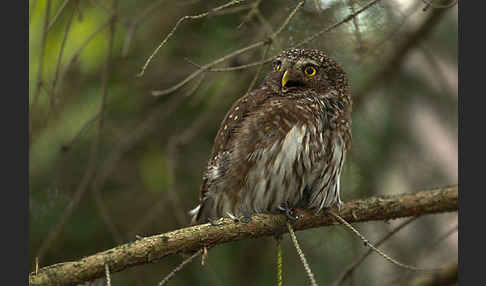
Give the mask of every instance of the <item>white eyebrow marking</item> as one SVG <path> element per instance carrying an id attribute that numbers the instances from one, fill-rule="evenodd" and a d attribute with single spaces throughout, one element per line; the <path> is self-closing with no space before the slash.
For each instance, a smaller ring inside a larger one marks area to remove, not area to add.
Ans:
<path id="1" fill-rule="evenodd" d="M 296 66 L 300 66 L 304 65 L 311 64 L 315 66 L 319 66 L 319 63 L 311 59 L 305 58 L 301 59 L 300 59 L 296 62 Z"/>

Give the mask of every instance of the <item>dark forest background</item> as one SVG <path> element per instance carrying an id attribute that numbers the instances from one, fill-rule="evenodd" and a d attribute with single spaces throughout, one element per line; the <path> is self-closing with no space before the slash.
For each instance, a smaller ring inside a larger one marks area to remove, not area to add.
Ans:
<path id="1" fill-rule="evenodd" d="M 271 57 L 336 23 L 373 1 L 349 0 L 307 1 L 273 41 L 232 57 L 214 66 L 222 71 L 205 70 L 172 93 L 155 97 L 153 92 L 173 87 L 202 66 L 235 51 L 267 38 L 279 29 L 298 2 L 278 0 L 254 1 L 167 1 L 29 0 L 29 261 L 33 271 L 37 260 L 41 266 L 77 259 L 133 240 L 187 226 L 189 221 L 188 211 L 197 204 L 201 177 L 220 123 L 232 103 L 246 92 L 254 80 L 259 85 L 271 64 L 256 65 L 229 71 L 224 69 L 257 62 Z M 458 183 L 458 11 L 454 1 L 416 1 L 383 0 L 377 2 L 349 21 L 325 32 L 303 46 L 323 50 L 340 63 L 348 74 L 353 92 L 353 143 L 341 180 L 343 202 L 372 196 L 411 192 Z M 170 281 L 170 285 L 274 285 L 276 246 L 274 238 L 264 238 L 221 245 L 210 250 L 206 267 L 194 261 Z M 419 217 L 381 246 L 389 254 L 406 263 L 429 268 L 439 267 L 457 260 L 457 212 Z M 318 281 L 324 286 L 334 281 L 343 270 L 367 250 L 361 241 L 341 226 L 304 230 L 296 233 Z M 343 285 L 403 285 L 419 274 L 400 269 L 373 253 Z M 180 256 L 171 256 L 155 264 L 135 267 L 112 275 L 112 285 L 155 285 L 183 260 Z M 306 274 L 288 237 L 283 236 L 284 285 L 301 285 L 307 282 Z M 406 219 L 355 224 L 370 240 L 375 242 Z M 147 59 L 183 16 L 203 14 L 208 11 L 208 15 L 184 20 L 148 65 L 143 76 L 138 76 Z"/>

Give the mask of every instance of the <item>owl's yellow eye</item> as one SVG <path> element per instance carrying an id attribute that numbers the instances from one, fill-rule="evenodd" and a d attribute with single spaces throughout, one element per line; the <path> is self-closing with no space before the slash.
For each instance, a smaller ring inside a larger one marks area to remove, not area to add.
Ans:
<path id="1" fill-rule="evenodd" d="M 281 63 L 279 62 L 278 61 L 275 65 L 275 71 L 279 72 L 277 71 L 279 71 L 281 67 Z"/>
<path id="2" fill-rule="evenodd" d="M 315 68 L 312 66 L 307 66 L 306 68 L 305 66 L 304 72 L 306 76 L 311 77 L 315 76 L 316 72 L 317 72 L 316 68 Z"/>

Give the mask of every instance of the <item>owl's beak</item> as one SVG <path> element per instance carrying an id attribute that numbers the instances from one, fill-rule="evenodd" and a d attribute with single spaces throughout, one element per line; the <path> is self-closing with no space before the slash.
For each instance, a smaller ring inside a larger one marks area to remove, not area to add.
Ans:
<path id="1" fill-rule="evenodd" d="M 288 88 L 287 90 L 286 85 L 289 79 L 289 74 L 288 70 L 286 70 L 283 75 L 281 81 L 281 89 L 283 93 L 284 91 L 284 93 L 288 91 Z"/>

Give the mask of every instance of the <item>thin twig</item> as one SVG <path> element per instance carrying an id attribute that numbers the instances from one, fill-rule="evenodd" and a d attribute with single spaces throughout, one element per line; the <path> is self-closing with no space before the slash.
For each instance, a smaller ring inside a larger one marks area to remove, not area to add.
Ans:
<path id="1" fill-rule="evenodd" d="M 140 23 L 148 19 L 150 14 L 151 14 L 166 0 L 157 0 L 159 1 L 155 1 L 141 12 L 140 14 L 136 16 L 134 20 L 129 23 L 127 30 L 128 30 L 127 35 L 125 39 L 122 51 L 122 57 L 126 57 L 128 53 L 132 40 L 135 34 L 137 28 Z"/>
<path id="2" fill-rule="evenodd" d="M 456 225 L 448 231 L 443 234 L 431 243 L 431 245 L 435 245 L 439 244 L 439 243 L 458 231 L 458 225 Z"/>
<path id="3" fill-rule="evenodd" d="M 190 64 L 197 68 L 201 68 L 203 67 L 190 59 L 186 57 L 183 59 Z"/>
<path id="4" fill-rule="evenodd" d="M 260 65 L 262 62 L 254 63 L 237 67 L 223 68 L 211 68 L 214 66 L 226 60 L 255 48 L 259 47 L 276 38 L 289 23 L 303 4 L 305 1 L 301 1 L 289 15 L 279 29 L 275 32 L 266 40 L 262 40 L 228 54 L 201 67 L 197 70 L 175 85 L 167 89 L 158 91 L 159 90 L 152 91 L 152 96 L 160 96 L 169 94 L 179 89 L 204 71 L 228 71 L 237 70 Z M 293 48 L 301 46 L 313 40 L 324 33 L 328 32 L 349 21 L 381 0 L 374 0 L 349 15 L 342 20 L 324 29 L 293 46 Z M 265 63 L 272 61 L 274 57 L 273 57 L 263 61 Z"/>
<path id="5" fill-rule="evenodd" d="M 38 1 L 37 0 L 33 0 L 31 5 L 30 6 L 29 21 L 29 26 L 30 26 L 32 18 L 33 13 L 35 9 L 36 5 Z"/>
<path id="6" fill-rule="evenodd" d="M 198 251 L 193 254 L 193 255 L 186 259 L 178 266 L 167 275 L 158 285 L 158 286 L 162 286 L 168 282 L 168 281 L 174 277 L 176 273 L 180 271 L 184 266 L 193 260 L 199 255 L 202 253 L 202 250 L 198 250 Z"/>
<path id="7" fill-rule="evenodd" d="M 198 19 L 203 18 L 209 15 L 210 13 L 219 11 L 228 7 L 238 4 L 244 0 L 233 0 L 231 1 L 218 7 L 214 8 L 211 10 L 198 15 L 188 16 L 184 16 L 178 20 L 176 24 L 169 33 L 156 48 L 146 61 L 140 72 L 137 75 L 137 77 L 142 77 L 144 74 L 147 67 L 154 57 L 158 52 L 166 43 L 172 36 L 182 22 L 186 20 L 194 20 Z"/>
<path id="8" fill-rule="evenodd" d="M 212 100 L 210 105 L 202 113 L 186 130 L 176 135 L 170 137 L 167 146 L 167 151 L 169 163 L 169 182 L 171 182 L 167 189 L 168 197 L 174 210 L 174 214 L 177 221 L 180 225 L 185 225 L 187 222 L 187 215 L 181 211 L 183 209 L 182 204 L 175 190 L 177 190 L 177 181 L 175 173 L 177 169 L 177 157 L 180 153 L 179 149 L 191 142 L 193 138 L 197 136 L 199 132 L 204 129 L 202 127 L 211 119 L 214 113 L 214 109 L 220 101 Z M 152 214 L 151 218 L 155 218 Z"/>
<path id="9" fill-rule="evenodd" d="M 164 209 L 164 207 L 168 204 L 168 200 L 159 199 L 148 211 L 146 211 L 142 218 L 137 223 L 133 229 L 128 233 L 127 238 L 130 239 L 134 237 L 143 231 L 147 226 L 148 225 L 156 219 L 160 217 L 159 212 Z"/>
<path id="10" fill-rule="evenodd" d="M 197 136 L 197 132 L 201 130 L 201 126 L 205 124 L 210 117 L 214 112 L 212 108 L 207 108 L 201 116 L 185 131 L 175 136 L 170 137 L 167 149 L 167 153 L 170 154 L 171 177 L 170 181 L 173 183 L 168 188 L 169 199 L 176 210 L 176 218 L 181 225 L 186 224 L 185 216 L 179 213 L 181 203 L 174 191 L 176 181 L 173 173 L 177 160 L 173 157 L 178 152 L 177 149 L 191 140 L 195 136 Z M 139 222 L 133 229 L 128 236 L 129 238 L 141 232 L 149 224 L 155 219 L 157 218 L 159 213 L 167 203 L 167 200 L 159 200 L 154 206 L 150 208 Z M 194 87 L 198 87 L 204 76 L 204 73 Z M 194 92 L 196 90 L 192 90 L 190 93 Z"/>
<path id="11" fill-rule="evenodd" d="M 418 252 L 415 256 L 416 261 L 421 261 L 435 249 L 438 247 L 439 243 L 457 231 L 457 224 L 456 226 L 442 234 L 430 242 L 423 244 L 423 246 Z M 406 284 L 406 282 L 410 281 L 412 278 L 414 273 L 410 272 L 397 279 L 403 282 L 401 283 L 397 283 L 400 285 L 402 284 Z M 396 282 L 392 284 L 397 284 Z"/>
<path id="12" fill-rule="evenodd" d="M 201 262 L 201 266 L 205 266 L 206 264 L 208 254 L 207 247 L 203 247 L 202 251 Z"/>
<path id="13" fill-rule="evenodd" d="M 104 118 L 103 117 L 105 111 L 106 101 L 108 94 L 108 80 L 111 72 L 110 67 L 112 61 L 113 53 L 113 49 L 115 34 L 115 23 L 117 12 L 117 8 L 118 0 L 113 0 L 113 9 L 114 13 L 111 19 L 108 50 L 103 71 L 102 86 L 103 94 L 102 101 L 102 105 L 99 114 L 99 121 L 98 132 L 102 131 Z M 91 189 L 91 193 L 93 197 L 98 211 L 109 232 L 110 232 L 115 241 L 119 244 L 123 242 L 123 237 L 116 227 L 111 218 L 103 200 L 100 190 L 96 184 L 98 180 L 94 180 Z"/>
<path id="14" fill-rule="evenodd" d="M 378 55 L 379 57 L 383 57 L 383 49 L 379 49 L 386 43 L 392 40 L 398 33 L 401 30 L 405 27 L 407 22 L 413 14 L 414 15 L 419 9 L 420 3 L 417 2 L 405 11 L 404 12 L 398 11 L 401 18 L 399 23 L 396 24 L 394 29 L 388 33 L 376 44 L 371 47 L 372 48 L 367 49 L 366 53 L 360 57 L 358 64 L 359 65 L 363 64 L 366 59 L 372 55 Z M 398 9 L 393 10 L 397 11 Z"/>
<path id="15" fill-rule="evenodd" d="M 126 58 L 128 54 L 130 47 L 132 41 L 135 35 L 136 30 L 138 25 L 138 23 L 133 23 L 128 26 L 122 50 L 122 58 Z"/>
<path id="16" fill-rule="evenodd" d="M 206 73 L 203 73 L 196 81 L 191 89 L 186 92 L 185 97 L 192 97 L 200 87 L 204 80 L 206 76 Z M 197 100 L 191 100 L 190 104 L 193 106 L 199 101 Z"/>
<path id="17" fill-rule="evenodd" d="M 63 38 L 60 49 L 58 59 L 56 66 L 54 78 L 52 82 L 52 86 L 51 88 L 52 92 L 51 96 L 50 105 L 51 105 L 49 109 L 50 110 L 55 108 L 55 99 L 57 95 L 58 90 L 57 81 L 58 83 L 60 69 L 65 46 L 74 16 L 75 15 L 76 7 L 73 7 L 72 12 L 68 20 Z M 64 3 L 68 2 L 70 0 L 66 0 Z"/>
<path id="18" fill-rule="evenodd" d="M 35 260 L 35 274 L 37 275 L 39 268 L 39 257 L 36 257 Z"/>
<path id="19" fill-rule="evenodd" d="M 213 68 L 207 69 L 207 71 L 212 72 L 222 72 L 235 71 L 257 66 L 268 63 L 272 61 L 277 57 L 275 56 L 272 57 L 265 60 L 247 64 L 238 66 L 221 68 Z"/>
<path id="20" fill-rule="evenodd" d="M 287 17 L 283 23 L 275 33 L 274 32 L 270 38 L 273 40 L 278 35 L 287 27 L 291 20 L 296 14 L 303 5 L 304 5 L 305 1 L 299 1 L 299 3 L 297 5 L 291 12 Z"/>
<path id="21" fill-rule="evenodd" d="M 266 29 L 269 34 L 273 34 L 274 33 L 273 29 L 271 25 L 265 17 L 264 17 L 259 9 L 257 9 L 255 13 L 255 14 L 257 18 L 261 23 L 265 29 Z"/>
<path id="22" fill-rule="evenodd" d="M 105 274 L 106 284 L 107 286 L 111 286 L 111 278 L 109 266 L 108 264 L 105 264 Z"/>
<path id="23" fill-rule="evenodd" d="M 437 60 L 437 55 L 435 54 L 426 47 L 422 45 L 419 46 L 430 66 L 434 71 L 434 73 L 437 77 L 437 79 L 439 82 L 439 86 L 444 94 L 448 94 L 449 96 L 453 97 L 457 96 L 456 90 L 453 89 L 455 89 L 447 78 L 445 74 L 443 69 L 441 67 L 438 58 Z M 457 85 L 454 86 L 457 87 Z"/>
<path id="24" fill-rule="evenodd" d="M 90 0 L 91 4 L 95 5 L 94 6 L 99 8 L 107 13 L 107 15 L 109 18 L 116 14 L 117 14 L 117 18 L 120 20 L 123 20 L 123 23 L 127 26 L 130 21 L 131 20 L 122 14 L 115 12 L 117 11 L 112 8 L 109 8 L 100 3 L 100 1 L 96 0 Z"/>
<path id="25" fill-rule="evenodd" d="M 370 248 L 381 256 L 388 261 L 397 266 L 408 270 L 417 271 L 439 271 L 440 269 L 441 268 L 435 269 L 429 269 L 412 266 L 404 264 L 392 258 L 379 249 L 377 248 L 373 245 L 360 233 L 354 227 L 341 217 L 332 211 L 327 212 L 333 217 L 340 222 L 355 234 L 364 242 L 366 246 Z"/>
<path id="26" fill-rule="evenodd" d="M 146 20 L 150 17 L 147 17 L 154 12 L 165 0 L 157 0 L 152 3 L 138 15 L 135 18 L 133 22 L 134 25 L 137 25 Z"/>
<path id="27" fill-rule="evenodd" d="M 73 54 L 70 61 L 64 70 L 68 71 L 75 61 L 79 56 L 83 50 L 89 43 L 94 37 L 110 24 L 112 18 L 108 18 L 106 21 L 101 24 L 84 40 Z M 63 77 L 62 75 L 61 78 Z"/>
<path id="28" fill-rule="evenodd" d="M 30 106 L 29 115 L 29 150 L 32 145 L 32 113 L 35 109 L 37 105 L 38 99 L 40 94 L 41 86 L 43 81 L 42 76 L 43 78 L 44 53 L 46 42 L 48 31 L 49 16 L 51 4 L 52 0 L 48 0 L 46 4 L 46 12 L 45 10 L 43 29 L 40 45 L 39 58 L 38 70 L 37 74 L 36 87 L 33 96 L 33 102 Z"/>
<path id="29" fill-rule="evenodd" d="M 58 224 L 53 227 L 49 232 L 46 238 L 41 245 L 37 253 L 37 256 L 42 258 L 46 252 L 50 249 L 53 243 L 57 238 L 80 201 L 84 194 L 88 188 L 88 183 L 92 178 L 95 172 L 95 163 L 98 152 L 99 138 L 98 134 L 94 139 L 92 143 L 90 152 L 88 165 L 79 185 L 76 189 L 73 196 L 65 210 Z"/>
<path id="30" fill-rule="evenodd" d="M 188 82 L 203 72 L 220 63 L 238 55 L 246 52 L 253 49 L 261 46 L 272 40 L 281 33 L 284 28 L 288 25 L 290 21 L 301 7 L 304 3 L 304 1 L 300 1 L 296 7 L 292 11 L 277 31 L 268 38 L 269 39 L 262 40 L 235 51 L 228 54 L 203 66 L 188 76 L 177 84 L 167 89 L 159 91 L 152 91 L 152 96 L 160 96 L 169 94 L 177 90 L 183 86 Z"/>
<path id="31" fill-rule="evenodd" d="M 263 60 L 256 62 L 255 62 L 248 64 L 231 67 L 219 68 L 210 68 L 206 69 L 206 71 L 211 72 L 222 72 L 235 71 L 257 66 L 270 62 L 276 58 L 276 56 L 273 56 L 273 57 Z M 184 58 L 187 62 L 196 67 L 200 69 L 205 68 L 199 64 L 196 63 L 188 58 Z"/>
<path id="32" fill-rule="evenodd" d="M 223 15 L 234 14 L 243 11 L 251 9 L 252 6 L 250 5 L 242 5 L 237 7 L 227 8 L 227 9 L 214 12 L 210 13 L 214 16 L 219 16 Z"/>
<path id="33" fill-rule="evenodd" d="M 230 58 L 262 45 L 266 43 L 266 41 L 261 41 L 231 53 L 204 66 L 202 66 L 179 83 L 170 88 L 160 91 L 152 91 L 152 95 L 157 96 L 165 95 L 171 93 L 180 88 L 204 71 L 223 71 L 236 70 L 259 65 L 273 60 L 273 58 L 260 62 L 238 67 L 218 69 L 211 69 L 211 67 Z M 373 5 L 380 0 L 375 0 L 370 2 L 354 13 L 349 15 L 341 21 L 329 27 L 306 39 L 297 45 L 298 46 L 302 45 L 314 39 L 323 33 L 327 32 L 352 19 Z M 291 19 L 303 4 L 302 0 L 290 14 L 278 30 L 270 36 L 269 40 L 273 40 L 288 24 Z M 173 33 L 179 24 L 183 21 L 184 17 L 179 20 L 179 21 L 163 42 L 159 46 L 151 56 L 152 58 L 160 47 L 163 46 L 168 39 Z M 149 58 L 141 72 L 142 74 L 146 67 L 151 58 Z M 191 17 L 190 15 L 185 17 Z"/>
<path id="34" fill-rule="evenodd" d="M 73 138 L 66 143 L 61 146 L 62 151 L 68 151 L 72 146 L 81 136 L 90 126 L 92 124 L 96 122 L 99 118 L 100 113 L 96 113 L 93 117 L 86 121 L 80 129 L 73 137 Z"/>
<path id="35" fill-rule="evenodd" d="M 276 238 L 277 244 L 277 286 L 281 286 L 283 285 L 282 270 L 282 253 L 281 236 L 279 236 Z"/>
<path id="36" fill-rule="evenodd" d="M 353 21 L 354 30 L 353 30 L 357 41 L 358 43 L 358 51 L 361 52 L 363 51 L 364 47 L 360 30 L 357 17 L 353 17 Z M 354 13 L 356 12 L 353 4 L 352 0 L 348 0 L 348 5 L 350 9 L 351 12 Z"/>
<path id="37" fill-rule="evenodd" d="M 197 82 L 193 84 L 193 89 L 187 92 L 188 95 L 190 91 L 194 95 L 191 99 L 188 104 L 193 107 L 199 105 L 203 101 L 207 100 L 205 96 L 208 94 L 207 92 L 210 88 L 212 85 L 212 79 L 208 80 L 206 80 L 205 81 L 207 73 L 203 73 L 200 79 L 196 81 Z M 195 89 L 197 85 L 197 90 L 195 90 Z M 203 84 L 204 81 L 204 86 Z M 220 93 L 215 93 L 218 94 Z"/>
<path id="38" fill-rule="evenodd" d="M 298 255 L 301 260 L 302 264 L 303 264 L 307 274 L 312 286 L 316 286 L 318 285 L 308 263 L 302 250 L 300 247 L 295 234 L 289 222 L 287 222 L 287 227 L 293 243 L 297 251 Z"/>
<path id="39" fill-rule="evenodd" d="M 323 34 L 328 32 L 345 23 L 349 21 L 369 8 L 374 5 L 381 0 L 374 0 L 369 2 L 361 8 L 350 14 L 342 20 L 318 32 L 313 35 L 308 37 L 302 41 L 297 44 L 293 46 L 293 48 L 302 46 L 303 45 L 315 39 Z"/>
<path id="40" fill-rule="evenodd" d="M 57 11 L 55 15 L 52 20 L 51 20 L 47 29 L 49 32 L 51 29 L 54 25 L 58 19 L 60 15 L 64 9 L 67 5 L 70 0 L 65 0 L 62 4 L 60 8 Z"/>
<path id="41" fill-rule="evenodd" d="M 407 40 L 399 46 L 394 54 L 384 67 L 374 74 L 371 79 L 367 81 L 367 83 L 353 94 L 354 100 L 353 106 L 359 106 L 362 102 L 366 102 L 367 98 L 371 95 L 371 91 L 378 86 L 382 82 L 389 82 L 389 79 L 393 77 L 396 73 L 400 71 L 400 67 L 407 54 L 422 40 L 432 31 L 434 26 L 436 25 L 447 10 L 445 9 L 435 9 L 424 21 L 419 28 L 407 35 Z"/>
<path id="42" fill-rule="evenodd" d="M 251 19 L 259 9 L 259 6 L 261 2 L 261 0 L 258 0 L 252 4 L 251 7 L 252 7 L 249 12 L 245 16 L 242 21 L 237 27 L 237 29 L 239 29 Z"/>
<path id="43" fill-rule="evenodd" d="M 335 282 L 334 282 L 330 285 L 334 285 L 338 286 L 341 285 L 344 280 L 351 275 L 354 271 L 373 251 L 374 250 L 370 249 L 362 255 L 352 264 L 339 275 Z M 399 225 L 381 239 L 377 242 L 375 244 L 376 247 L 378 247 L 386 241 L 392 236 L 399 231 L 409 224 L 417 219 L 419 217 L 412 217 Z"/>
<path id="44" fill-rule="evenodd" d="M 37 256 L 41 258 L 50 248 L 62 230 L 88 188 L 89 183 L 95 174 L 96 164 L 103 124 L 103 112 L 104 112 L 107 94 L 107 79 L 103 79 L 103 89 L 99 114 L 98 129 L 92 143 L 87 167 L 83 177 L 75 192 L 73 197 L 66 208 L 58 224 L 54 226 L 48 234 L 46 238 L 39 248 Z M 113 16 L 106 22 L 110 23 L 114 20 Z"/>
<path id="45" fill-rule="evenodd" d="M 72 8 L 72 12 L 68 20 L 65 31 L 62 43 L 60 49 L 58 59 L 56 66 L 55 75 L 53 80 L 52 89 L 54 89 L 56 85 L 58 78 L 63 55 L 65 44 L 67 40 L 70 29 L 76 10 L 76 6 Z M 65 3 L 69 1 L 70 0 L 66 0 Z"/>
<path id="46" fill-rule="evenodd" d="M 79 2 L 81 1 L 76 1 L 75 4 L 75 6 L 78 12 L 78 21 L 81 22 L 83 21 L 83 13 L 82 8 Z"/>
<path id="47" fill-rule="evenodd" d="M 194 72 L 188 76 L 183 80 L 170 88 L 164 90 L 158 91 L 151 91 L 152 95 L 157 97 L 169 94 L 177 90 L 183 86 L 197 76 L 211 67 L 217 64 L 235 56 L 243 53 L 247 51 L 258 47 L 264 44 L 264 41 L 261 41 L 236 51 L 216 60 L 202 67 Z"/>
<path id="48" fill-rule="evenodd" d="M 347 16 L 342 20 L 330 26 L 329 26 L 313 35 L 296 44 L 291 48 L 295 48 L 303 45 L 313 40 L 319 36 L 334 29 L 356 17 L 361 13 L 369 8 L 381 0 L 373 0 L 368 3 L 358 10 L 352 13 Z M 239 66 L 232 67 L 218 68 L 212 68 L 213 64 L 208 69 L 207 66 L 199 66 L 202 68 L 206 67 L 206 70 L 212 72 L 223 72 L 240 70 L 245 69 L 263 64 L 268 63 L 274 60 L 276 56 L 269 58 L 262 61 L 252 63 Z M 274 33 L 273 35 L 278 34 Z"/>
<path id="49" fill-rule="evenodd" d="M 263 66 L 263 62 L 267 55 L 270 49 L 271 45 L 271 43 L 269 43 L 264 50 L 262 57 L 262 63 L 259 65 L 254 77 L 253 78 L 252 82 L 251 82 L 247 91 L 248 94 L 253 88 L 260 75 Z"/>
<path id="50" fill-rule="evenodd" d="M 105 160 L 99 172 L 100 175 L 96 177 L 96 187 L 102 189 L 108 177 L 115 169 L 118 165 L 117 164 L 124 154 L 134 146 L 153 132 L 158 125 L 155 123 L 171 115 L 186 97 L 172 97 L 169 101 L 165 102 L 163 106 L 155 106 L 146 117 L 129 135 L 125 137 L 113 148 L 111 152 Z"/>
<path id="51" fill-rule="evenodd" d="M 111 21 L 109 17 L 108 19 L 97 27 L 83 42 L 73 54 L 70 60 L 60 77 L 61 79 L 64 78 L 64 74 L 69 70 L 82 51 L 89 43 L 94 37 L 110 24 Z M 93 123 L 99 119 L 99 111 L 90 119 L 86 121 L 86 122 L 68 143 L 63 144 L 61 147 L 63 151 L 67 151 L 87 128 Z M 78 5 L 76 5 L 79 14 L 81 13 L 79 9 Z M 76 4 L 80 3 L 76 0 Z"/>
<path id="52" fill-rule="evenodd" d="M 221 11 L 213 12 L 211 13 L 213 17 L 214 16 L 219 16 L 223 15 L 234 14 L 242 11 L 249 10 L 250 10 L 252 6 L 250 5 L 240 5 L 242 6 L 228 8 Z"/>

